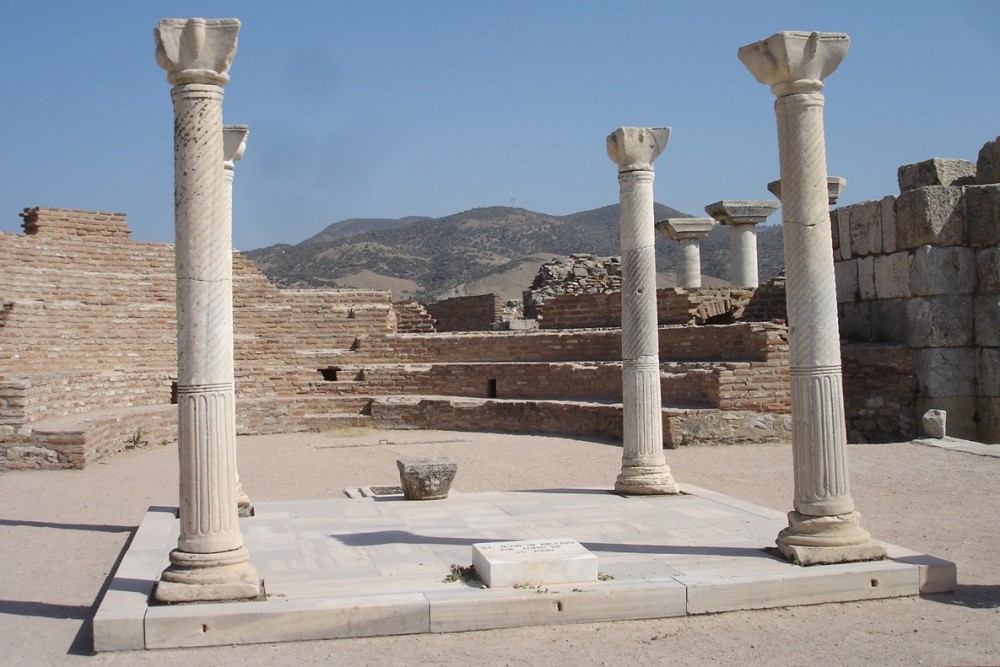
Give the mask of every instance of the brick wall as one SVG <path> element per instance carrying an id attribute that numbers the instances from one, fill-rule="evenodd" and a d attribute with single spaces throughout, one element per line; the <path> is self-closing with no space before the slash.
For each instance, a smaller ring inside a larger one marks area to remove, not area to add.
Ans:
<path id="1" fill-rule="evenodd" d="M 915 351 L 907 346 L 880 344 L 847 344 L 842 346 L 843 373 L 848 435 L 849 442 L 897 442 L 909 440 L 918 436 L 917 391 L 917 380 L 914 367 Z"/>
<path id="2" fill-rule="evenodd" d="M 412 300 L 404 300 L 392 303 L 396 318 L 396 330 L 400 333 L 432 333 L 437 331 L 434 318 L 422 304 Z"/>
<path id="3" fill-rule="evenodd" d="M 499 294 L 480 295 L 449 298 L 426 306 L 428 312 L 436 321 L 436 330 L 440 332 L 473 331 L 488 331 L 492 323 L 500 320 L 503 302 Z"/>

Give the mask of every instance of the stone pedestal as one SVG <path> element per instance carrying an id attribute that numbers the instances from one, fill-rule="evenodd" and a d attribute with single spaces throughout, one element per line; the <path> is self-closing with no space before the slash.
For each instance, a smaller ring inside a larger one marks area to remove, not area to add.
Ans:
<path id="1" fill-rule="evenodd" d="M 784 32 L 739 49 L 739 58 L 759 82 L 769 85 L 777 98 L 776 103 L 785 252 L 792 404 L 795 511 L 789 513 L 789 526 L 778 535 L 777 545 L 786 558 L 804 565 L 878 559 L 885 556 L 885 549 L 862 528 L 849 491 L 843 394 L 823 121 L 822 79 L 834 71 L 847 53 L 849 39 L 845 34 Z"/>
<path id="2" fill-rule="evenodd" d="M 155 28 L 157 62 L 168 72 L 175 112 L 175 187 L 180 485 L 180 536 L 154 594 L 162 602 L 215 601 L 254 598 L 260 594 L 260 584 L 243 543 L 237 515 L 235 451 L 235 399 L 233 365 L 232 247 L 226 179 L 223 167 L 222 87 L 228 80 L 228 69 L 236 51 L 238 20 L 164 19 Z"/>
<path id="3" fill-rule="evenodd" d="M 717 225 L 711 218 L 669 218 L 656 223 L 656 229 L 678 243 L 676 258 L 676 266 L 677 286 L 684 288 L 698 288 L 702 287 L 700 256 L 700 241 Z"/>
<path id="4" fill-rule="evenodd" d="M 663 455 L 662 432 L 662 410 L 658 348 L 658 326 L 655 277 L 653 191 L 654 172 L 652 164 L 666 146 L 670 132 L 669 128 L 622 127 L 607 137 L 608 156 L 618 165 L 620 189 L 620 227 L 622 267 L 623 452 L 622 470 L 614 486 L 617 492 L 627 494 L 671 494 L 680 492 Z"/>
<path id="5" fill-rule="evenodd" d="M 765 200 L 723 200 L 706 206 L 705 211 L 717 221 L 730 227 L 731 258 L 730 263 L 730 281 L 733 286 L 742 287 L 757 287 L 759 283 L 756 232 L 756 225 L 763 223 L 780 205 L 777 201 Z"/>
<path id="6" fill-rule="evenodd" d="M 407 500 L 435 500 L 447 498 L 457 471 L 457 464 L 446 458 L 429 459 L 424 457 L 416 459 L 397 459 L 397 466 L 404 495 Z"/>
<path id="7" fill-rule="evenodd" d="M 233 186 L 235 166 L 235 162 L 241 160 L 244 154 L 249 132 L 248 126 L 242 125 L 224 126 L 223 133 L 224 173 L 226 186 L 226 193 L 225 198 L 227 206 L 226 210 L 230 229 L 232 228 L 233 210 Z M 253 507 L 251 499 L 244 490 L 240 479 L 238 464 L 235 477 L 238 514 L 241 518 L 253 517 Z M 234 452 L 234 462 L 236 457 Z"/>

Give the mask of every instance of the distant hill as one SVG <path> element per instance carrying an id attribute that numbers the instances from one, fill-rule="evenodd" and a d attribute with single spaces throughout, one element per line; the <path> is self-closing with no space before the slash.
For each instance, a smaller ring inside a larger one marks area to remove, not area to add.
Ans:
<path id="1" fill-rule="evenodd" d="M 295 245 L 280 244 L 244 253 L 272 280 L 284 286 L 391 289 L 395 299 L 412 297 L 430 301 L 455 295 L 497 292 L 516 299 L 529 285 L 539 265 L 555 256 L 584 253 L 608 256 L 620 254 L 618 234 L 618 205 L 612 205 L 563 216 L 554 216 L 519 208 L 503 207 L 477 208 L 441 218 L 411 217 L 396 219 L 353 219 L 334 223 L 315 236 Z M 714 229 L 702 243 L 702 273 L 726 281 L 729 262 L 729 229 L 721 227 Z M 774 225 L 758 229 L 758 254 L 762 282 L 777 273 L 783 264 L 780 226 Z M 657 269 L 664 275 L 663 282 L 669 283 L 674 267 L 675 243 L 657 234 Z M 654 204 L 655 219 L 690 216 L 667 206 Z"/>

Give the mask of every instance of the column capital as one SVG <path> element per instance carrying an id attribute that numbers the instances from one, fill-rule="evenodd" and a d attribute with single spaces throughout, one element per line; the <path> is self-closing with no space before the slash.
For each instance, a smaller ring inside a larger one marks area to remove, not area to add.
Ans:
<path id="1" fill-rule="evenodd" d="M 827 180 L 828 202 L 830 206 L 836 205 L 847 184 L 847 178 L 836 176 L 828 176 Z M 772 181 L 767 184 L 767 190 L 780 200 L 781 198 L 781 179 Z"/>
<path id="2" fill-rule="evenodd" d="M 607 151 L 610 159 L 618 165 L 619 173 L 635 171 L 653 171 L 653 163 L 666 147 L 672 129 L 666 127 L 656 128 L 628 127 L 621 127 L 607 136 Z"/>
<path id="3" fill-rule="evenodd" d="M 224 163 L 227 169 L 233 169 L 234 163 L 242 158 L 245 151 L 246 143 L 249 133 L 249 129 L 247 125 L 229 125 L 223 127 L 223 155 Z"/>
<path id="4" fill-rule="evenodd" d="M 762 223 L 776 210 L 780 207 L 780 202 L 773 200 L 723 200 L 705 206 L 705 211 L 713 218 L 722 224 L 732 226 L 750 224 L 756 225 Z"/>
<path id="5" fill-rule="evenodd" d="M 668 218 L 658 221 L 655 226 L 657 230 L 675 241 L 689 240 L 700 241 L 718 224 L 712 218 Z"/>
<path id="6" fill-rule="evenodd" d="M 779 97 L 793 94 L 819 92 L 823 87 L 822 80 L 835 71 L 846 55 L 850 41 L 847 34 L 798 31 L 779 32 L 766 39 L 741 47 L 738 51 L 739 59 L 760 83 L 770 86 L 772 93 Z"/>
<path id="7" fill-rule="evenodd" d="M 161 19 L 154 29 L 157 62 L 167 73 L 167 81 L 173 85 L 198 84 L 225 85 L 229 80 L 228 71 L 236 51 L 240 24 L 238 19 L 214 19 L 193 18 L 189 19 Z"/>

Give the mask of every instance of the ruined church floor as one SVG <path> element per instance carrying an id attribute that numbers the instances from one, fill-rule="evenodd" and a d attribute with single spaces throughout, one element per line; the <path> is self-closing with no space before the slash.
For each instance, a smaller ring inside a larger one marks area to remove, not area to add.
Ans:
<path id="1" fill-rule="evenodd" d="M 178 525 L 174 507 L 150 507 L 134 537 L 93 620 L 96 651 L 224 645 L 350 637 L 450 632 L 520 626 L 668 617 L 729 611 L 906 596 L 954 590 L 957 574 L 953 563 L 890 545 L 888 561 L 806 567 L 792 565 L 766 551 L 786 523 L 785 514 L 702 488 L 682 484 L 683 496 L 623 497 L 601 488 L 566 488 L 470 493 L 455 491 L 445 500 L 419 502 L 391 496 L 255 503 L 256 516 L 240 520 L 245 543 L 266 590 L 266 600 L 168 606 L 149 603 L 154 585 L 177 541 Z M 527 581 L 516 588 L 487 589 L 477 582 L 445 581 L 454 565 L 471 566 L 473 542 L 556 539 L 574 539 L 598 557 L 598 581 L 561 584 Z"/>

